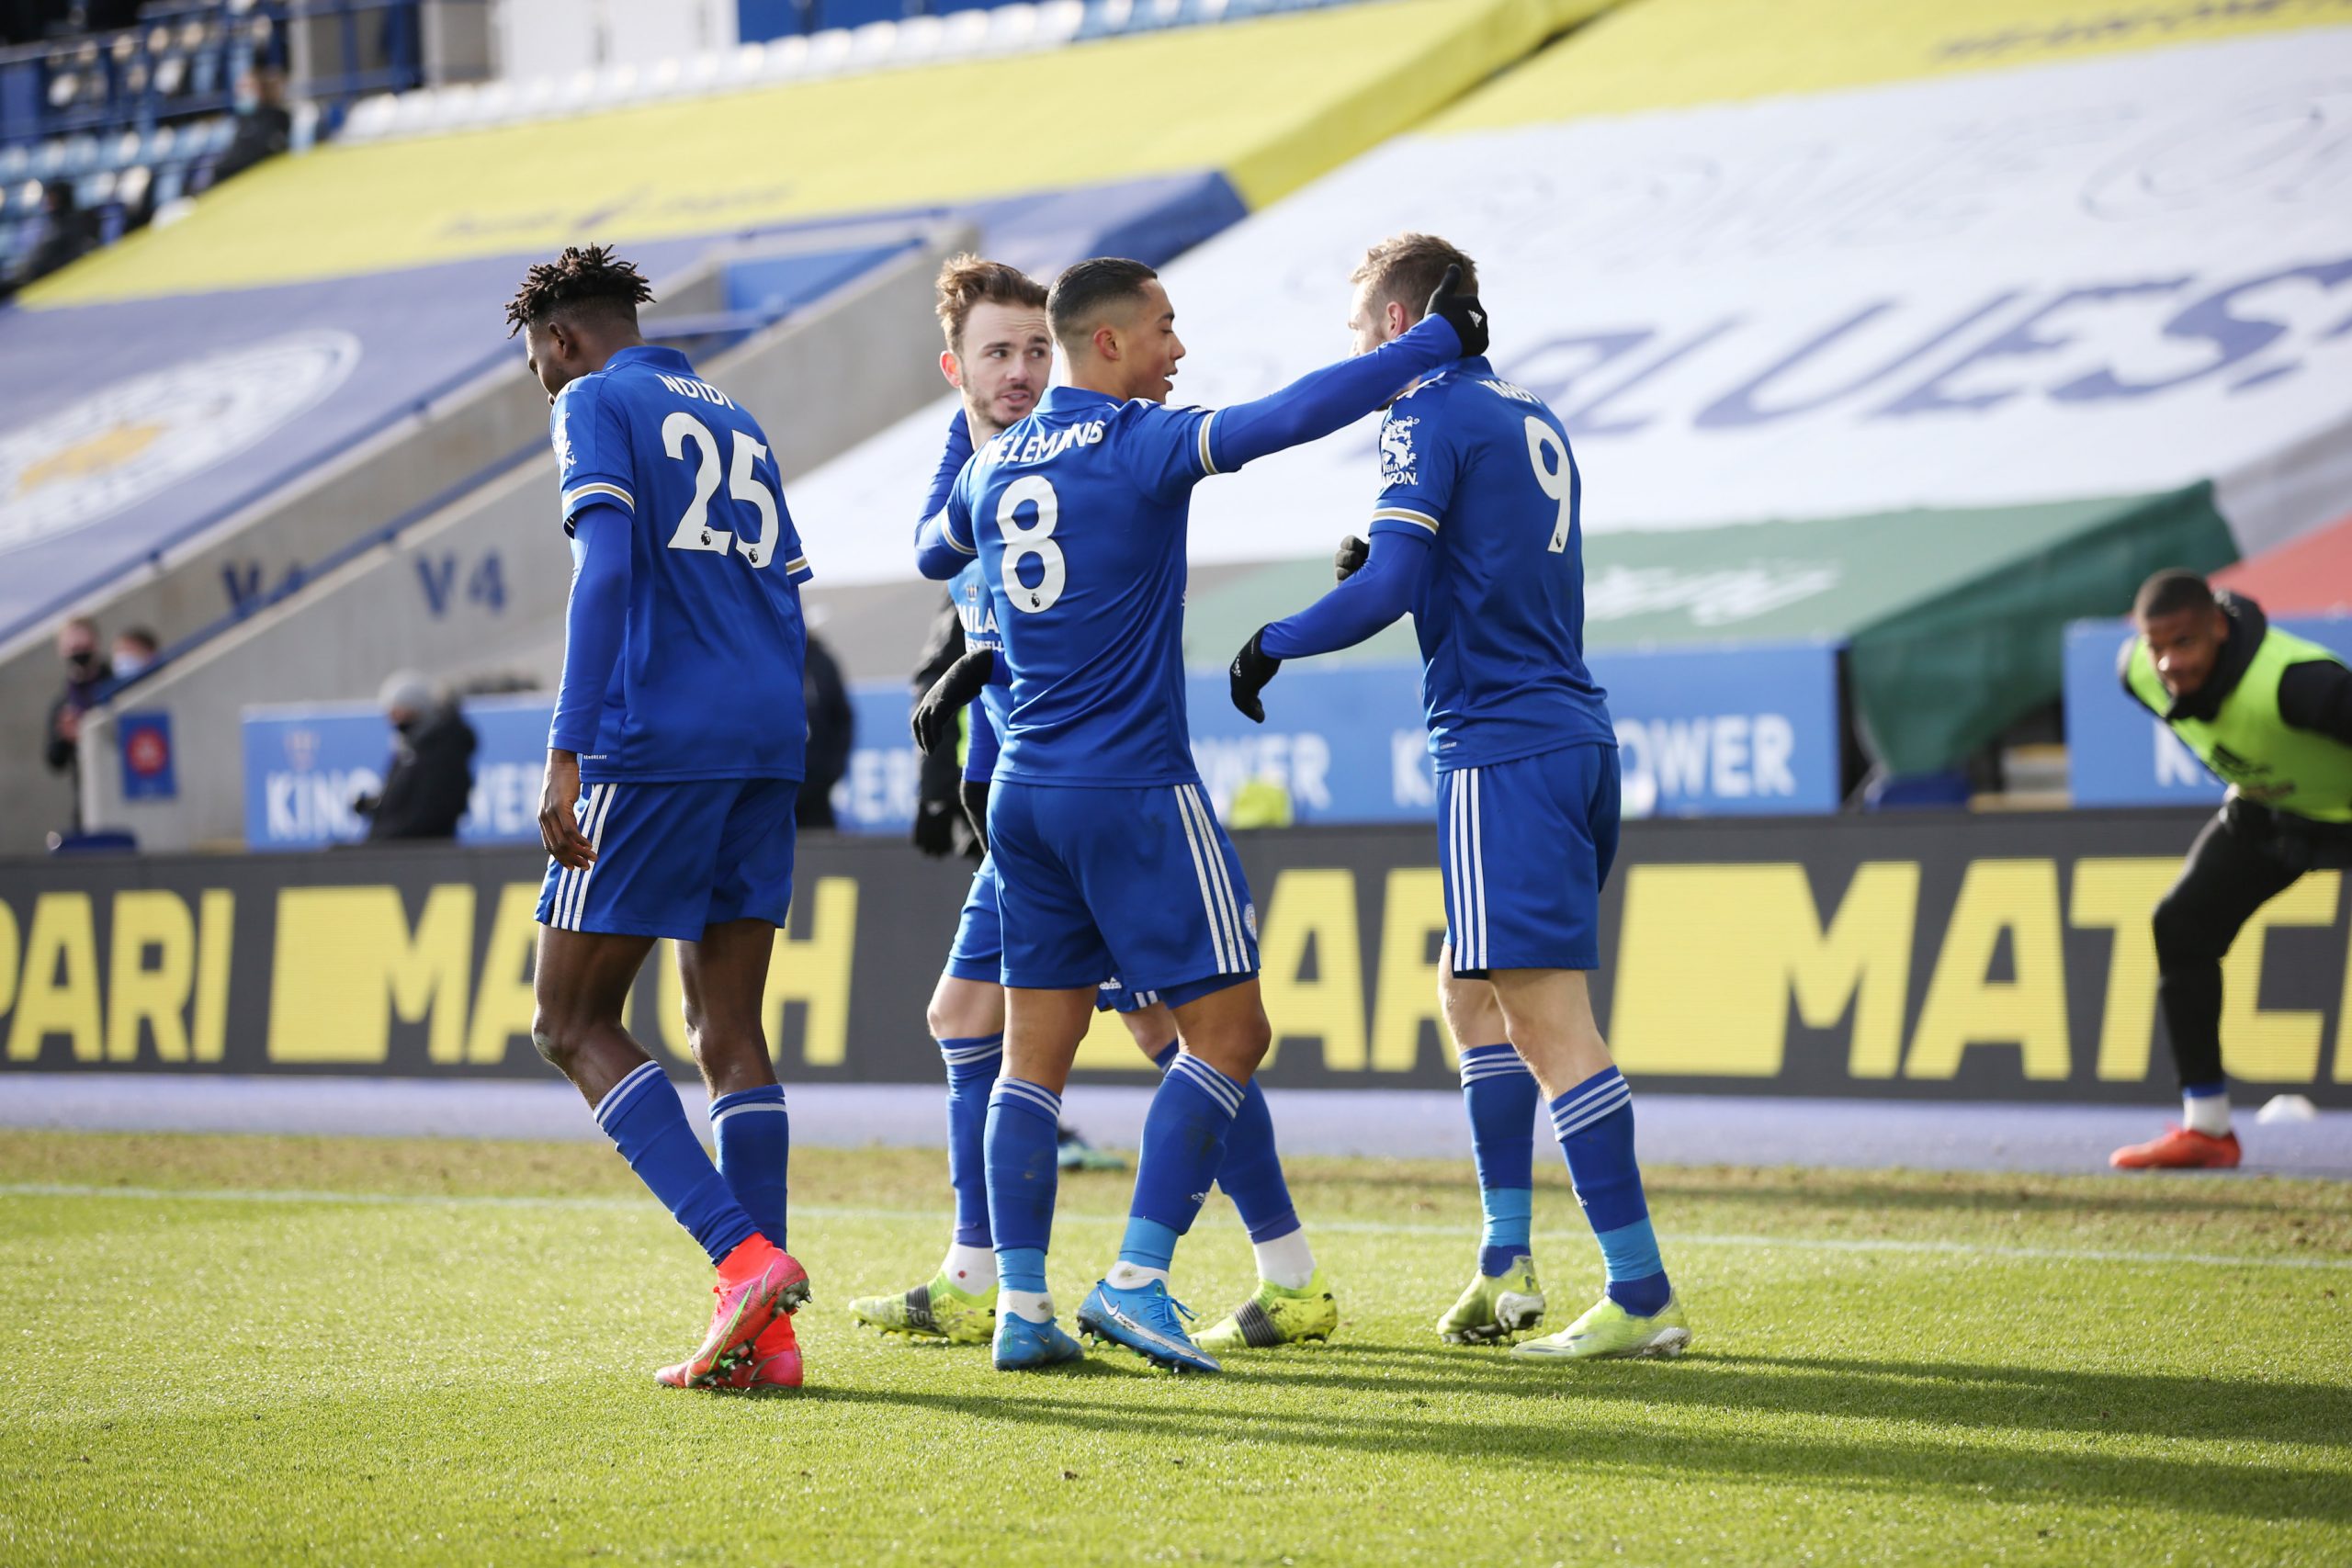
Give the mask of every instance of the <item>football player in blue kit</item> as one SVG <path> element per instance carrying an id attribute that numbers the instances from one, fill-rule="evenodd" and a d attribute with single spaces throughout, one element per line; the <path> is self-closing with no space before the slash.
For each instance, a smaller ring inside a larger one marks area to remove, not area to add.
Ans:
<path id="1" fill-rule="evenodd" d="M 802 582 L 810 575 L 763 432 L 751 416 L 675 351 L 643 342 L 635 308 L 652 295 L 637 267 L 594 245 L 531 268 L 506 312 L 549 400 L 564 530 L 574 558 L 561 682 L 550 732 L 539 826 L 550 861 L 538 905 L 533 1041 L 586 1097 L 604 1132 L 717 1266 L 717 1305 L 701 1346 L 655 1377 L 671 1387 L 797 1387 L 803 1373 L 790 1314 L 808 1295 L 806 1270 L 785 1250 L 788 1121 L 762 1026 L 766 972 L 792 894 L 795 797 L 804 773 Z M 708 1089 L 718 1163 L 704 1152 L 663 1070 L 625 1031 L 622 1007 L 656 939 L 676 940 L 687 1037 Z"/>
<path id="2" fill-rule="evenodd" d="M 1547 405 L 1475 355 L 1425 377 L 1389 407 L 1380 438 L 1382 485 L 1369 539 L 1342 544 L 1340 585 L 1316 604 L 1254 634 L 1231 663 L 1232 699 L 1244 715 L 1262 723 L 1261 692 L 1284 660 L 1326 653 L 1358 643 L 1410 611 L 1424 660 L 1423 692 L 1435 770 L 1449 938 L 1442 1005 L 1458 1045 L 1487 1226 L 1476 1280 L 1438 1328 L 1456 1343 L 1502 1339 L 1533 1325 L 1544 1306 L 1528 1247 L 1532 1116 L 1539 1086 L 1580 1202 L 1602 1250 L 1608 1283 L 1600 1301 L 1561 1333 L 1516 1344 L 1513 1356 L 1561 1359 L 1678 1354 L 1691 1337 L 1660 1258 L 1635 1159 L 1631 1097 L 1592 1017 L 1586 976 L 1598 965 L 1598 903 L 1619 840 L 1619 762 L 1604 695 L 1584 665 L 1579 474 L 1562 422 Z M 1418 302 L 1439 276 L 1476 276 L 1470 258 L 1442 240 L 1410 232 L 1374 246 L 1355 273 L 1351 329 L 1359 353 L 1374 354 L 1417 330 Z"/>
<path id="3" fill-rule="evenodd" d="M 936 1277 L 902 1292 L 852 1301 L 853 1317 L 884 1330 L 967 1344 L 993 1338 L 998 1289 L 982 1162 L 988 1100 L 1001 1061 L 1005 1012 L 996 873 L 986 858 L 974 875 L 947 962 L 931 1000 L 927 1017 L 948 1077 L 948 1145 L 956 1218 L 953 1238 Z M 937 513 L 978 439 L 984 445 L 1033 410 L 1050 380 L 1053 347 L 1043 286 L 1013 267 L 967 254 L 949 258 L 937 277 L 936 310 L 945 339 L 941 372 L 963 394 L 922 516 Z M 1339 1322 L 1335 1299 L 1319 1272 L 1287 1190 L 1263 1093 L 1253 1082 L 1247 1089 L 1217 1177 L 1249 1228 L 1261 1280 L 1251 1298 L 1196 1340 L 1209 1348 L 1266 1348 L 1328 1337 Z M 970 714 L 963 786 L 967 812 L 984 845 L 986 801 L 1011 701 L 992 600 L 976 558 L 950 584 L 968 651 L 927 693 L 916 714 L 917 739 L 928 752 L 953 742 L 958 712 Z M 1112 981 L 1099 988 L 1096 1007 L 1117 1011 L 1143 1055 L 1164 1068 L 1179 1054 L 1178 1024 L 1165 1002 Z"/>
<path id="4" fill-rule="evenodd" d="M 1166 1284 L 1175 1246 L 1206 1198 L 1270 1032 L 1258 991 L 1255 915 L 1237 855 L 1208 806 L 1192 758 L 1181 653 L 1189 496 L 1200 479 L 1335 431 L 1387 402 L 1418 376 L 1484 347 L 1484 312 L 1448 280 L 1430 298 L 1427 321 L 1374 353 L 1318 371 L 1267 399 L 1215 412 L 1165 407 L 1183 350 L 1168 295 L 1149 266 L 1102 257 L 1066 269 L 1048 295 L 1048 323 L 1068 357 L 1069 381 L 976 453 L 917 540 L 924 574 L 944 579 L 978 558 L 998 626 L 1012 691 L 987 819 L 998 885 L 1008 1011 L 1002 1070 L 990 1095 L 983 1157 L 1001 1288 L 994 1359 L 1004 1369 L 1046 1366 L 1081 1354 L 1057 1322 L 1044 1271 L 1056 1190 L 1055 1138 L 1062 1090 L 1103 976 L 1159 995 L 1171 1008 L 1183 1040 L 1147 1113 L 1130 1219 L 1114 1265 L 1080 1307 L 1080 1328 L 1175 1369 L 1215 1372 L 1219 1364 L 1193 1342 Z"/>

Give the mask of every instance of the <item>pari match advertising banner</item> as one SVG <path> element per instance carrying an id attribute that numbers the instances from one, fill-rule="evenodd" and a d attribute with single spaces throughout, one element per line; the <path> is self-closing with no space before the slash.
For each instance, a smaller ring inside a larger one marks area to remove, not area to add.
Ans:
<path id="1" fill-rule="evenodd" d="M 1605 901 L 1596 1006 L 1623 1069 L 1645 1089 L 2016 1101 L 2165 1101 L 2175 1089 L 2157 1017 L 2151 910 L 2175 876 L 2201 814 L 2138 811 L 2040 816 L 1631 822 Z M 532 852 L 417 846 L 302 854 L 13 863 L 0 867 L 0 1036 L 5 1070 L 348 1074 L 455 1078 L 550 1077 L 528 1039 L 541 857 Z M 1436 1000 L 1444 906 L 1432 826 L 1274 829 L 1237 835 L 1261 935 L 1263 995 L 1277 1042 L 1264 1072 L 1274 1086 L 1447 1089 L 1457 1079 Z M 879 840 L 807 834 L 800 846 L 797 902 L 775 944 L 765 1024 L 786 1081 L 934 1082 L 939 1070 L 923 1009 L 954 930 L 970 868 Z M 2230 1074 L 2259 1094 L 2293 1089 L 2323 1105 L 2352 1108 L 2352 1007 L 2346 998 L 2352 904 L 2342 873 L 2311 873 L 2257 913 L 2228 955 L 2222 1032 Z M 630 1027 L 682 1075 L 690 1072 L 673 955 L 657 948 L 630 1000 Z M 1148 1073 L 1116 1021 L 1102 1014 L 1080 1059 L 1083 1077 Z"/>
<path id="2" fill-rule="evenodd" d="M 2081 807 L 2220 805 L 2226 788 L 2171 730 L 2123 691 L 2117 671 L 2120 648 L 2136 633 L 2128 620 L 2076 622 L 2068 628 L 2064 647 L 2064 708 L 2072 795 Z M 2278 618 L 2272 625 L 2352 660 L 2352 616 Z"/>
<path id="3" fill-rule="evenodd" d="M 1781 815 L 1834 812 L 1840 798 L 1837 652 L 1831 646 L 1806 643 L 1609 656 L 1603 672 L 1619 736 L 1629 816 Z M 1232 708 L 1222 671 L 1192 676 L 1188 694 L 1195 763 L 1220 810 L 1250 781 L 1270 780 L 1286 791 L 1297 823 L 1428 822 L 1437 801 L 1415 667 L 1389 664 L 1317 667 L 1293 663 L 1268 695 L 1269 723 L 1254 726 Z M 243 718 L 247 845 L 257 850 L 304 850 L 363 839 L 367 825 L 351 802 L 379 788 L 392 740 L 380 714 L 366 704 L 250 708 Z M 543 696 L 469 700 L 463 707 L 479 738 L 471 807 L 458 831 L 463 843 L 533 845 L 550 705 Z M 920 763 L 908 734 L 909 691 L 896 682 L 854 687 L 855 741 L 847 774 L 832 792 L 837 820 L 845 832 L 899 836 L 910 829 L 917 800 Z"/>

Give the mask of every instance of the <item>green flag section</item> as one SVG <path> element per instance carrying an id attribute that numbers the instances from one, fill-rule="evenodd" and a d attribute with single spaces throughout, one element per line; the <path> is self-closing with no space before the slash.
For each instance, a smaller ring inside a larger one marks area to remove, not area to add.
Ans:
<path id="1" fill-rule="evenodd" d="M 1928 772 L 1956 761 L 2059 693 L 2063 628 L 2070 617 L 2110 612 L 2152 571 L 2171 565 L 2210 571 L 2235 558 L 2235 547 L 2207 484 L 2162 494 L 2007 507 L 1900 513 L 1600 536 L 1587 543 L 1587 650 L 1596 676 L 1606 687 L 1612 650 L 1813 640 L 1848 646 L 1848 686 L 1872 751 L 1894 773 Z M 1324 560 L 1271 564 L 1195 591 L 1187 607 L 1187 660 L 1197 665 L 1222 663 L 1260 625 L 1296 610 L 1330 587 L 1331 566 Z M 1389 660 L 1417 657 L 1410 622 L 1402 622 L 1336 659 Z"/>

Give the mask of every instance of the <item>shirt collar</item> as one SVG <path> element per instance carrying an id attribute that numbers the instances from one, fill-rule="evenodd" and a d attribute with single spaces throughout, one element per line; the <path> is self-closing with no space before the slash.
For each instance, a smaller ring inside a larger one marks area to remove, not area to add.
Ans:
<path id="1" fill-rule="evenodd" d="M 1062 385 L 1048 388 L 1039 405 L 1039 412 L 1050 413 L 1067 413 L 1091 407 L 1116 404 L 1119 400 L 1108 393 Z"/>
<path id="2" fill-rule="evenodd" d="M 630 346 L 616 352 L 607 360 L 607 368 L 623 364 L 640 364 L 695 374 L 692 364 L 683 353 L 673 348 L 650 344 Z"/>

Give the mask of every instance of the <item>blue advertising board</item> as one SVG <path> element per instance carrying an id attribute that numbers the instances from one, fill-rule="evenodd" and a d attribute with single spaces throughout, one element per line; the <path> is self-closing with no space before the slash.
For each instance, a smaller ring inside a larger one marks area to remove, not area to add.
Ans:
<path id="1" fill-rule="evenodd" d="M 2218 805 L 2225 788 L 2170 730 L 2122 691 L 2117 673 L 2118 651 L 2134 631 L 2129 620 L 2075 622 L 2068 627 L 2064 649 L 2064 716 L 2073 803 L 2082 807 Z M 2352 660 L 2352 617 L 2284 617 L 2274 624 Z"/>
<path id="2" fill-rule="evenodd" d="M 1826 645 L 1797 644 L 1608 655 L 1599 661 L 1623 750 L 1626 811 L 1631 816 L 1812 814 L 1835 811 L 1839 796 L 1836 649 Z M 1296 822 L 1332 824 L 1428 820 L 1436 803 L 1415 665 L 1293 663 L 1266 692 L 1267 724 L 1254 726 L 1232 708 L 1223 671 L 1196 673 L 1187 680 L 1194 757 L 1211 797 L 1222 810 L 1243 784 L 1268 779 L 1287 792 Z M 350 808 L 355 796 L 379 789 L 392 744 L 380 714 L 369 704 L 251 708 L 243 717 L 247 844 L 259 850 L 313 848 L 364 838 L 366 822 Z M 479 738 L 471 807 L 458 831 L 467 843 L 537 842 L 536 814 L 550 705 L 543 695 L 470 700 L 463 707 Z M 851 688 L 856 734 L 848 772 L 832 795 L 842 831 L 903 834 L 912 822 L 921 773 L 908 731 L 909 692 L 896 682 L 865 682 Z"/>
<path id="3" fill-rule="evenodd" d="M 1606 654 L 1596 660 L 1623 750 L 1627 813 L 1637 816 L 1782 815 L 1833 812 L 1840 797 L 1836 648 L 1808 643 Z M 1425 820 L 1436 805 L 1416 666 L 1394 663 L 1330 665 L 1294 662 L 1265 692 L 1266 724 L 1253 725 L 1231 707 L 1224 671 L 1191 674 L 1187 694 L 1194 758 L 1211 798 L 1222 811 L 1243 783 L 1266 778 L 1285 787 L 1296 822 L 1330 824 Z M 906 740 L 909 695 L 887 682 L 856 688 L 857 738 L 848 775 L 835 795 L 836 815 L 845 831 L 904 832 L 911 822 L 918 785 L 917 761 Z"/>
<path id="4" fill-rule="evenodd" d="M 254 850 L 311 849 L 364 839 L 368 822 L 351 807 L 356 795 L 378 793 L 392 753 L 393 739 L 381 712 L 369 703 L 249 707 L 243 718 L 246 845 Z M 543 696 L 469 699 L 460 705 L 478 739 L 470 807 L 459 826 L 459 841 L 477 844 L 536 843 L 537 809 L 552 705 Z"/>

